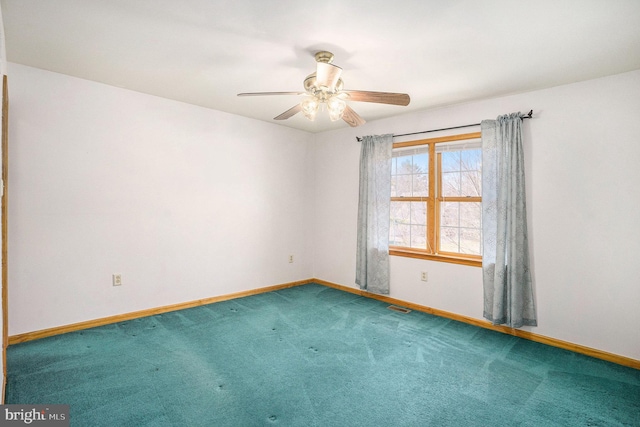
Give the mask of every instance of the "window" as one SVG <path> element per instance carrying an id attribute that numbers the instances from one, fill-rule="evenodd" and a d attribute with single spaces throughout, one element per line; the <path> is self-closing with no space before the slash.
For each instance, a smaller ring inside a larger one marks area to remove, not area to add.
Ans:
<path id="1" fill-rule="evenodd" d="M 393 150 L 391 175 L 390 254 L 438 260 L 473 265 L 481 265 L 482 247 L 481 196 L 481 182 L 482 170 L 480 132 L 460 135 L 396 143 Z"/>

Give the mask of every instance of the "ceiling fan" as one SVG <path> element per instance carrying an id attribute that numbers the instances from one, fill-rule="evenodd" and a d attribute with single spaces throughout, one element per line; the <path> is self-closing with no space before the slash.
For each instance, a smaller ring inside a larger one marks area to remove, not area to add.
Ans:
<path id="1" fill-rule="evenodd" d="M 321 105 L 325 104 L 331 121 L 343 120 L 354 128 L 367 122 L 355 112 L 345 101 L 367 102 L 406 106 L 410 101 L 409 95 L 401 93 L 377 92 L 353 90 L 343 90 L 343 82 L 341 78 L 342 68 L 332 64 L 334 55 L 326 51 L 321 51 L 314 54 L 317 65 L 316 71 L 305 78 L 304 83 L 305 92 L 273 92 L 241 93 L 237 96 L 300 95 L 305 95 L 304 99 L 298 104 L 274 118 L 274 120 L 286 120 L 301 111 L 309 120 L 314 120 Z"/>

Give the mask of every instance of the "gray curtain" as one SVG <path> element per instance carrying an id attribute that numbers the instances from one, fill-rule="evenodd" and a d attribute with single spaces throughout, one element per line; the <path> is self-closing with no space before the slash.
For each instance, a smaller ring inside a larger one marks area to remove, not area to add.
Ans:
<path id="1" fill-rule="evenodd" d="M 366 136 L 362 138 L 360 165 L 360 176 L 358 218 L 356 282 L 361 289 L 380 294 L 389 294 L 389 234 L 390 212 L 392 134 L 376 136 Z"/>
<path id="2" fill-rule="evenodd" d="M 514 328 L 537 325 L 535 305 L 530 270 L 526 214 L 524 168 L 524 160 L 522 144 L 522 119 L 520 113 L 513 113 L 509 115 L 500 116 L 495 120 L 485 120 L 481 122 L 482 140 L 482 156 L 483 176 L 482 183 L 483 261 L 484 317 L 495 325 L 504 324 Z"/>

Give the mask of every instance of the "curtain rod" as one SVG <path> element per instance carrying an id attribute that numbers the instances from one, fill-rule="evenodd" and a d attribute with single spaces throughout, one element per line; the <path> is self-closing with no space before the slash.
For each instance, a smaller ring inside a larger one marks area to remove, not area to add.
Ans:
<path id="1" fill-rule="evenodd" d="M 481 123 L 477 123 L 473 124 L 470 124 L 452 127 L 437 129 L 423 131 L 403 134 L 393 135 L 393 137 L 397 137 L 414 135 L 418 134 L 434 132 L 440 131 L 457 129 L 461 128 L 477 126 L 481 125 Z M 521 119 L 531 119 L 533 114 L 533 110 L 531 110 L 525 115 L 521 115 Z M 356 137 L 357 141 L 362 141 L 362 137 Z"/>

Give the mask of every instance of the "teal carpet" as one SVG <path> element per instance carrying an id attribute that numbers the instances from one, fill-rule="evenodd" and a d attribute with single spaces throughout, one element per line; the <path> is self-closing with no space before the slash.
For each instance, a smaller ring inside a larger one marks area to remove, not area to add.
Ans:
<path id="1" fill-rule="evenodd" d="M 70 404 L 71 426 L 208 426 L 640 426 L 640 371 L 510 336 L 418 312 L 402 314 L 387 309 L 388 304 L 318 285 L 312 284 L 57 336 L 12 346 L 7 349 L 8 375 L 6 403 Z"/>

